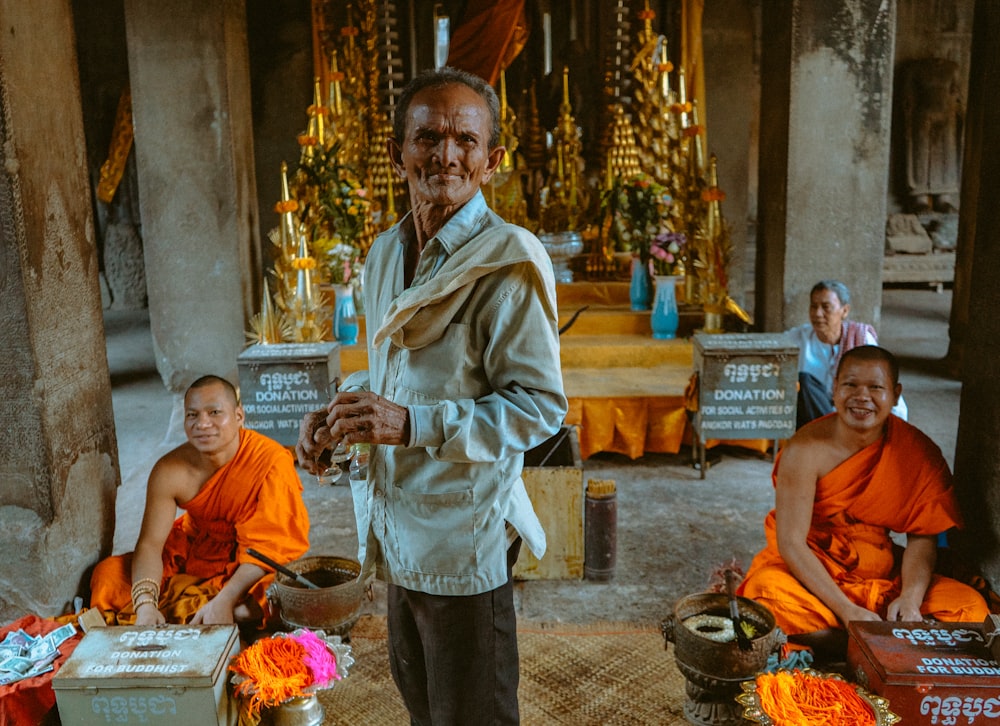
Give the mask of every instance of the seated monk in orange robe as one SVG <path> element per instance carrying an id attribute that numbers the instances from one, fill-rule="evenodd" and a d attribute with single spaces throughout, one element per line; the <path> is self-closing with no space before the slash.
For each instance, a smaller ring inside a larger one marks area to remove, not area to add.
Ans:
<path id="1" fill-rule="evenodd" d="M 974 589 L 955 580 L 934 574 L 938 534 L 962 524 L 947 463 L 936 445 L 917 428 L 889 413 L 901 392 L 896 361 L 889 352 L 875 346 L 864 346 L 845 352 L 834 385 L 835 412 L 802 427 L 781 451 L 773 470 L 777 506 L 765 518 L 767 547 L 756 555 L 738 592 L 769 607 L 792 645 L 825 646 L 844 643 L 846 623 L 853 620 L 919 620 L 931 618 L 943 621 L 982 622 L 989 613 L 985 601 Z M 889 532 L 907 534 L 907 545 L 898 561 Z"/>
<path id="2" fill-rule="evenodd" d="M 243 426 L 244 412 L 232 383 L 215 376 L 205 376 L 194 382 L 185 394 L 185 431 L 188 441 L 164 455 L 154 466 L 148 481 L 146 506 L 135 552 L 107 558 L 98 564 L 91 578 L 91 606 L 101 610 L 108 624 L 158 624 L 271 623 L 266 591 L 275 573 L 246 553 L 250 547 L 278 562 L 288 563 L 308 551 L 308 514 L 301 496 L 302 488 L 290 451 L 276 442 Z M 186 510 L 178 519 L 177 507 Z"/>

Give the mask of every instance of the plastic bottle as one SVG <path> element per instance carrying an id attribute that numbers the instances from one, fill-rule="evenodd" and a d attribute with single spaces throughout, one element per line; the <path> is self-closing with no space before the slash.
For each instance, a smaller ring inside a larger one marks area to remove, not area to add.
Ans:
<path id="1" fill-rule="evenodd" d="M 363 481 L 367 479 L 368 475 L 368 467 L 370 448 L 370 444 L 355 444 L 351 446 L 352 456 L 349 469 L 349 479 L 351 482 L 356 481 Z"/>

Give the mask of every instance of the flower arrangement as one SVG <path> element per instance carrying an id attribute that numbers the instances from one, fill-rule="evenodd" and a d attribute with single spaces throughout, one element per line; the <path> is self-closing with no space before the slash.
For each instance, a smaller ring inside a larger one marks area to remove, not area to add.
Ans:
<path id="1" fill-rule="evenodd" d="M 301 219 L 307 226 L 314 254 L 324 263 L 331 283 L 345 284 L 358 274 L 364 251 L 362 243 L 368 230 L 371 203 L 366 190 L 351 168 L 339 161 L 340 144 L 336 143 L 327 148 L 317 145 L 308 159 L 304 159 L 298 170 L 296 181 Z"/>
<path id="2" fill-rule="evenodd" d="M 360 251 L 357 246 L 340 241 L 336 238 L 325 237 L 313 240 L 313 247 L 316 255 L 324 260 L 329 277 L 329 281 L 333 284 L 349 284 L 358 279 L 361 266 Z"/>
<path id="3" fill-rule="evenodd" d="M 650 264 L 653 275 L 662 276 L 662 275 L 677 276 L 684 275 L 686 271 L 684 260 L 686 243 L 686 235 L 681 232 L 666 231 L 658 234 L 653 240 L 650 246 Z"/>
<path id="4" fill-rule="evenodd" d="M 614 180 L 602 199 L 602 215 L 610 221 L 609 233 L 619 251 L 629 251 L 640 258 L 643 264 L 648 264 L 653 256 L 662 254 L 653 250 L 657 238 L 673 234 L 671 215 L 673 200 L 667 188 L 648 175 L 640 174 L 624 181 L 619 179 Z M 676 258 L 683 243 L 676 238 L 671 238 L 662 249 L 664 253 L 672 243 L 677 250 L 668 253 Z M 666 254 L 658 258 L 665 263 Z"/>
<path id="5" fill-rule="evenodd" d="M 332 687 L 334 683 L 347 675 L 347 670 L 354 662 L 350 654 L 350 646 L 341 643 L 339 636 L 326 639 L 322 631 L 315 632 L 307 629 L 300 629 L 290 633 L 281 633 L 257 641 L 239 653 L 228 668 L 234 674 L 235 694 L 244 699 L 244 707 L 253 721 L 263 709 L 276 706 L 290 699 L 313 695 L 316 691 Z"/>

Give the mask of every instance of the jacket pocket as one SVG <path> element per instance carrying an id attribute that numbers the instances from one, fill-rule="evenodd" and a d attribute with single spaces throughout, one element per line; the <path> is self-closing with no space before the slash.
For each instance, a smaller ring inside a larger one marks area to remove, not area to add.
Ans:
<path id="1" fill-rule="evenodd" d="M 416 403 L 474 397 L 480 396 L 484 378 L 481 369 L 481 355 L 473 356 L 470 347 L 471 330 L 467 324 L 453 323 L 448 326 L 440 339 L 423 348 L 405 351 L 406 360 L 400 367 L 399 385 L 420 399 L 412 402 Z"/>
<path id="2" fill-rule="evenodd" d="M 475 569 L 477 562 L 475 543 L 474 497 L 471 490 L 438 493 L 423 493 L 407 492 L 403 500 L 397 499 L 392 503 L 391 530 L 389 534 L 395 542 L 394 552 L 402 569 L 423 574 L 452 576 L 466 574 Z"/>

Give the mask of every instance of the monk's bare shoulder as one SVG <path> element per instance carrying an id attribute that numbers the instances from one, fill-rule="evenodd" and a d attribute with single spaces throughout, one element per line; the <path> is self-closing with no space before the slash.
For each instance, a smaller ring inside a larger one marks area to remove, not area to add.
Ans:
<path id="1" fill-rule="evenodd" d="M 156 463 L 150 473 L 148 487 L 150 492 L 161 497 L 169 497 L 179 505 L 188 501 L 196 495 L 206 478 L 200 466 L 200 455 L 189 443 L 185 442 L 163 455 Z"/>
<path id="2" fill-rule="evenodd" d="M 837 448 L 834 442 L 834 419 L 827 418 L 814 421 L 798 430 L 782 449 L 781 471 L 791 471 L 798 477 L 806 477 L 814 481 L 834 468 L 839 462 Z"/>

